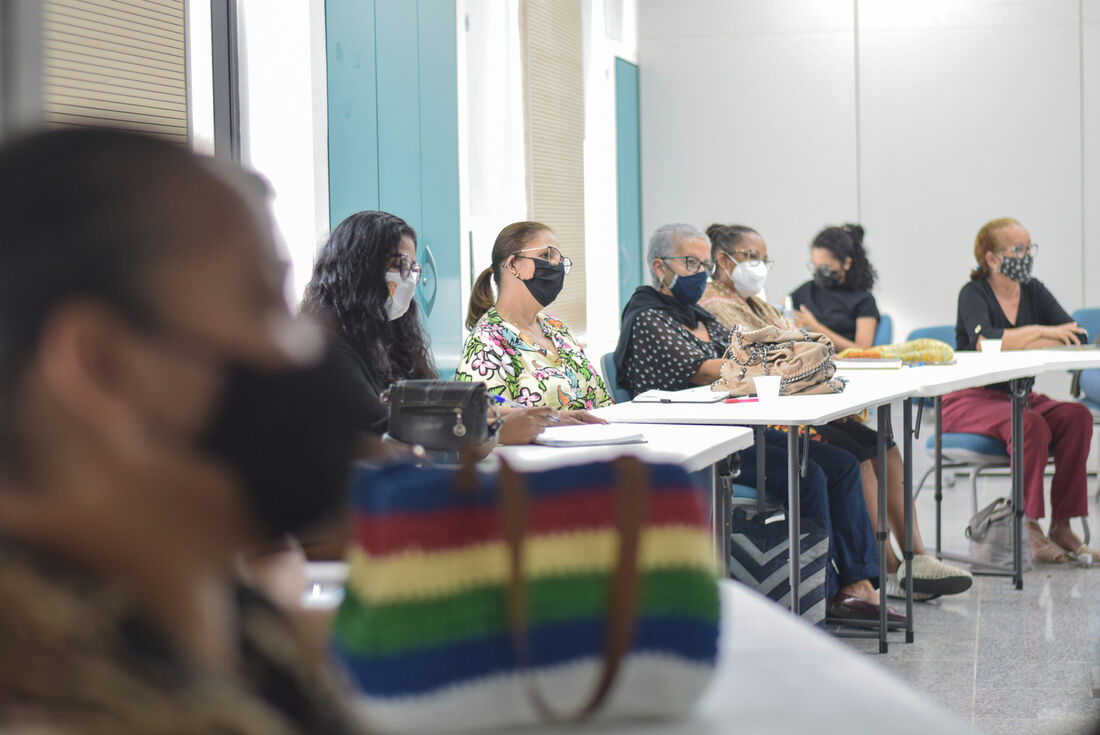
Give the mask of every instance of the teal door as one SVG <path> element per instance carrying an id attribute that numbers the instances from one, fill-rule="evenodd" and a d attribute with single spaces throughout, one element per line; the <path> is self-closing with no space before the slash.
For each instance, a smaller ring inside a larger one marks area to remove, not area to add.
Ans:
<path id="1" fill-rule="evenodd" d="M 330 223 L 332 227 L 354 212 L 371 209 L 385 210 L 405 219 L 418 232 L 418 258 L 425 268 L 418 295 L 440 372 L 445 376 L 454 371 L 461 347 L 464 306 L 461 302 L 457 85 L 457 33 L 455 0 L 326 0 Z"/>
<path id="2" fill-rule="evenodd" d="M 646 271 L 641 226 L 641 197 L 638 66 L 619 58 L 615 59 L 616 105 L 619 273 L 620 309 L 628 301 L 635 288 L 643 283 Z"/>

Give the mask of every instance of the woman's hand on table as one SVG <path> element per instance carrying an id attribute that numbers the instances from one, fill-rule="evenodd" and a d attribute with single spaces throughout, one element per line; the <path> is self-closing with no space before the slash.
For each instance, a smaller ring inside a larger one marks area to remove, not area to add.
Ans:
<path id="1" fill-rule="evenodd" d="M 1075 344 L 1081 344 L 1081 337 L 1086 334 L 1086 330 L 1082 328 L 1075 322 L 1071 322 L 1063 324 L 1047 326 L 1044 337 L 1054 340 L 1066 345 Z"/>
<path id="2" fill-rule="evenodd" d="M 585 410 L 567 410 L 559 413 L 559 417 L 562 424 L 605 424 L 609 422 L 592 414 Z"/>
<path id="3" fill-rule="evenodd" d="M 542 431 L 546 426 L 555 423 L 555 417 L 560 417 L 563 413 L 546 406 L 522 409 L 514 409 L 502 413 L 501 426 L 499 436 L 499 443 L 505 445 L 519 445 L 531 443 Z"/>

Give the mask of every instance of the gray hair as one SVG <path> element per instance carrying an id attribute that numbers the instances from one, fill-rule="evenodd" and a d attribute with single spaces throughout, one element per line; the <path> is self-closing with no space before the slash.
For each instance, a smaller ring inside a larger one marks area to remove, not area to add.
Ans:
<path id="1" fill-rule="evenodd" d="M 654 260 L 671 256 L 675 252 L 679 242 L 701 239 L 710 244 L 708 236 L 695 226 L 683 223 L 674 223 L 661 226 L 654 232 L 649 241 L 647 251 L 647 260 L 650 270 L 652 285 L 658 289 L 662 283 L 653 266 Z"/>

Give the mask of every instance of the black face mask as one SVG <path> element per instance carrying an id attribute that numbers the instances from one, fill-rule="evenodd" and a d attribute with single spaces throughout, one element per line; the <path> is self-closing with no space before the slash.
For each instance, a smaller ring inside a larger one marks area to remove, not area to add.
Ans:
<path id="1" fill-rule="evenodd" d="M 237 473 L 249 505 L 264 532 L 273 539 L 335 516 L 347 502 L 349 473 L 355 434 L 338 377 L 338 366 L 330 350 L 319 363 L 309 367 L 264 371 L 238 361 L 230 361 L 224 395 L 201 446 L 205 451 L 228 464 Z"/>
<path id="2" fill-rule="evenodd" d="M 530 258 L 534 265 L 534 272 L 531 278 L 523 281 L 530 293 L 542 307 L 546 307 L 552 303 L 560 293 L 563 287 L 565 274 L 564 264 L 552 265 L 545 260 Z"/>
<path id="3" fill-rule="evenodd" d="M 814 282 L 819 286 L 827 289 L 837 287 L 840 283 L 841 276 L 840 272 L 828 266 L 823 265 L 816 268 L 813 275 Z"/>
<path id="4" fill-rule="evenodd" d="M 1000 268 L 1000 272 L 1012 280 L 1022 284 L 1028 283 L 1031 279 L 1031 273 L 1033 265 L 1033 257 L 1030 253 L 1024 256 L 1014 257 L 1002 256 L 1002 262 Z"/>

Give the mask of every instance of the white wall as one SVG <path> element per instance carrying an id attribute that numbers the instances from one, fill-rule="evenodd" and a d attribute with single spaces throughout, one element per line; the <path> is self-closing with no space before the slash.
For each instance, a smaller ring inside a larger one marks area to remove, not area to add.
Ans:
<path id="1" fill-rule="evenodd" d="M 296 303 L 311 274 L 315 251 L 328 232 L 326 71 L 323 0 L 238 0 L 240 57 L 242 162 L 265 177 L 273 190 L 271 204 L 277 230 L 292 267 L 289 289 Z"/>
<path id="2" fill-rule="evenodd" d="M 1084 186 L 1082 199 L 1084 216 L 1084 260 L 1081 271 L 1085 296 L 1083 306 L 1095 306 L 1100 303 L 1100 0 L 1082 0 L 1083 80 L 1083 128 L 1086 132 L 1083 155 Z"/>
<path id="3" fill-rule="evenodd" d="M 953 322 L 957 292 L 967 279 L 975 233 L 984 222 L 999 215 L 1019 217 L 1042 248 L 1035 270 L 1069 310 L 1100 301 L 1100 255 L 1088 236 L 1100 230 L 1100 211 L 1096 206 L 1100 173 L 1100 0 L 1083 0 L 1083 26 L 1077 0 L 646 0 L 639 0 L 644 220 L 647 233 L 664 221 L 681 220 L 704 226 L 713 221 L 746 223 L 760 230 L 778 261 L 767 290 L 774 302 L 804 279 L 809 242 L 821 226 L 860 219 L 867 229 L 867 247 L 882 280 L 875 292 L 881 309 L 894 315 L 896 340 L 917 326 Z"/>
<path id="4" fill-rule="evenodd" d="M 777 260 L 766 289 L 774 301 L 807 277 L 808 241 L 823 224 L 853 219 L 858 215 L 853 16 L 850 0 L 757 0 L 665 2 L 642 0 L 639 10 L 643 228 L 646 237 L 662 224 L 681 220 L 703 228 L 714 222 L 747 224 L 759 230 L 768 242 L 770 255 Z"/>

